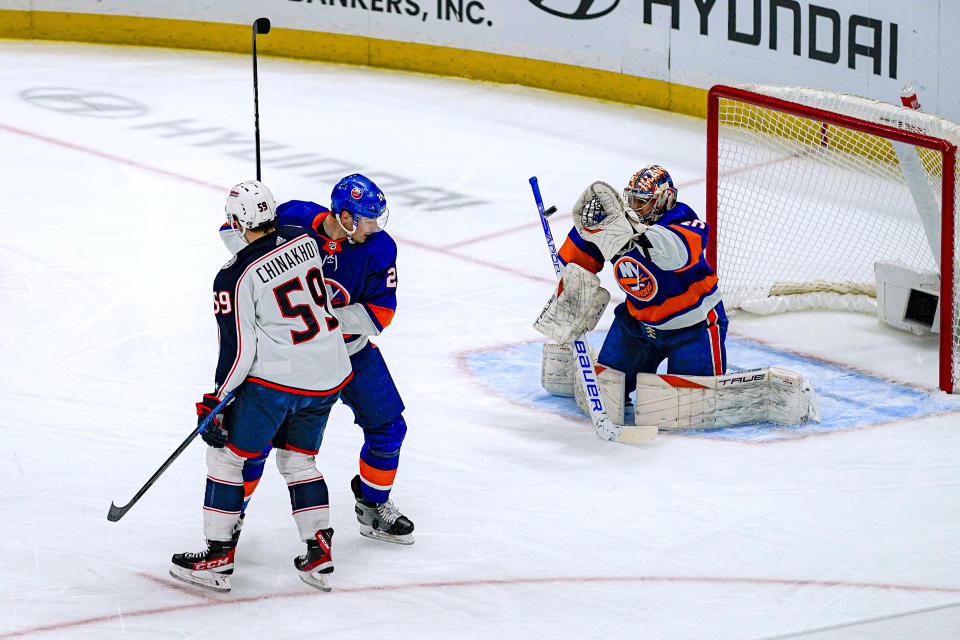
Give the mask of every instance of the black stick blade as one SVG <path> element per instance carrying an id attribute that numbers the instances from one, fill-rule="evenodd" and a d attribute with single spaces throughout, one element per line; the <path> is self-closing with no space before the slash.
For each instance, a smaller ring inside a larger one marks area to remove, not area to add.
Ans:
<path id="1" fill-rule="evenodd" d="M 254 32 L 258 34 L 265 34 L 269 33 L 271 26 L 270 20 L 264 16 L 260 18 L 256 19 L 253 25 Z"/>
<path id="2" fill-rule="evenodd" d="M 128 508 L 123 508 L 117 507 L 112 501 L 108 512 L 107 519 L 111 522 L 115 522 L 119 520 L 126 512 Z"/>

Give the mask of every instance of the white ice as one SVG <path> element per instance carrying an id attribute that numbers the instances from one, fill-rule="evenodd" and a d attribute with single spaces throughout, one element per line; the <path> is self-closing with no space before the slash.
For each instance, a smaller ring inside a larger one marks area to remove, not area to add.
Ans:
<path id="1" fill-rule="evenodd" d="M 265 179 L 279 199 L 326 200 L 334 180 L 356 168 L 383 182 L 393 212 L 387 229 L 399 242 L 399 308 L 393 325 L 378 339 L 406 403 L 409 429 L 393 497 L 416 524 L 416 544 L 404 548 L 359 537 L 348 484 L 356 469 L 362 435 L 344 406 L 334 410 L 318 460 L 331 489 L 335 568 L 333 592 L 322 594 L 300 583 L 291 561 L 301 551 L 284 486 L 271 462 L 251 506 L 229 595 L 197 592 L 166 575 L 171 553 L 200 549 L 205 447 L 196 441 L 118 524 L 105 520 L 110 501 L 125 503 L 195 425 L 193 403 L 211 388 L 217 348 L 209 285 L 227 256 L 217 236 L 226 188 L 253 175 L 251 70 L 248 56 L 119 47 L 0 41 L 0 146 L 0 328 L 0 638 L 745 638 L 960 638 L 960 403 L 936 391 L 936 342 L 881 328 L 872 318 L 840 313 L 733 319 L 730 362 L 783 352 L 808 373 L 830 369 L 835 377 L 813 380 L 829 409 L 822 432 L 669 435 L 636 447 L 599 441 L 585 419 L 550 403 L 536 383 L 539 336 L 530 326 L 555 282 L 527 180 L 537 174 L 546 200 L 564 209 L 595 178 L 619 184 L 644 163 L 667 165 L 685 201 L 702 212 L 705 122 L 675 114 L 517 87 L 347 66 L 260 58 L 260 101 Z M 888 411 L 892 395 L 909 393 L 905 414 Z M 559 242 L 570 223 L 559 214 L 552 223 Z M 203 131 L 176 136 L 171 121 Z M 854 404 L 869 417 L 849 420 Z"/>

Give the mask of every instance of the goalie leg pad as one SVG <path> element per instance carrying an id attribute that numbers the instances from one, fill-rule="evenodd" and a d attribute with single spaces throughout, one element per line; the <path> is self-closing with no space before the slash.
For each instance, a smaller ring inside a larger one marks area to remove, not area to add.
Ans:
<path id="1" fill-rule="evenodd" d="M 682 376 L 639 373 L 636 379 L 636 396 L 634 418 L 635 424 L 655 425 L 661 430 L 673 430 L 697 428 L 711 428 L 715 426 L 715 409 L 716 401 L 715 380 L 710 376 Z"/>
<path id="2" fill-rule="evenodd" d="M 821 418 L 815 394 L 810 381 L 792 371 L 776 367 L 769 367 L 769 383 L 774 397 L 769 406 L 768 420 L 773 423 L 788 425 L 810 422 L 821 423 Z"/>
<path id="3" fill-rule="evenodd" d="M 587 379 L 588 390 L 591 386 L 598 387 L 607 414 L 611 421 L 617 425 L 624 425 L 625 385 L 625 374 L 621 371 L 601 365 L 595 366 L 596 374 L 592 379 Z M 588 398 L 583 389 L 583 385 L 576 383 L 574 387 L 574 393 L 578 407 L 588 416 L 592 414 Z M 580 367 L 574 369 L 576 375 L 581 375 Z"/>
<path id="4" fill-rule="evenodd" d="M 664 430 L 693 429 L 708 429 L 756 423 L 771 423 L 783 425 L 793 425 L 821 421 L 812 385 L 796 372 L 775 367 L 715 376 L 699 376 L 639 374 L 637 378 L 637 397 L 634 423 L 655 425 Z"/>
<path id="5" fill-rule="evenodd" d="M 533 326 L 538 331 L 559 344 L 567 344 L 579 338 L 596 326 L 610 299 L 610 293 L 600 286 L 600 279 L 593 273 L 574 263 L 567 263 L 557 293 L 552 295 Z"/>
<path id="6" fill-rule="evenodd" d="M 560 396 L 569 397 L 574 397 L 574 389 L 576 381 L 574 377 L 573 358 L 573 351 L 570 344 L 549 343 L 544 343 L 542 350 L 541 377 L 542 387 L 549 393 Z"/>

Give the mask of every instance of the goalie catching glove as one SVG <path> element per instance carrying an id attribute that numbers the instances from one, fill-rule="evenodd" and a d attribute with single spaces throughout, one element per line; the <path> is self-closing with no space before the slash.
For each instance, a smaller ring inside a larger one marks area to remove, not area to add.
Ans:
<path id="1" fill-rule="evenodd" d="M 596 275 L 574 263 L 568 263 L 565 268 L 557 292 L 552 295 L 533 326 L 538 331 L 559 344 L 567 344 L 580 338 L 596 326 L 610 299 L 610 293 L 600 285 L 600 280 Z"/>
<path id="2" fill-rule="evenodd" d="M 610 185 L 600 180 L 589 185 L 580 196 L 573 207 L 574 224 L 581 237 L 593 244 L 599 249 L 605 261 L 629 250 L 637 240 L 648 228 L 640 219 L 637 213 L 625 205 L 619 193 Z"/>

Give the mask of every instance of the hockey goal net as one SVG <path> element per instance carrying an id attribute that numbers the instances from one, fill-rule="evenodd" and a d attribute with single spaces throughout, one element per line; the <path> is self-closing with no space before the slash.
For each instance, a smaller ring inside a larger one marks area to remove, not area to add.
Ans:
<path id="1" fill-rule="evenodd" d="M 811 294 L 800 308 L 830 308 L 871 309 L 870 296 L 876 296 L 876 262 L 887 262 L 930 275 L 939 288 L 939 317 L 931 326 L 939 332 L 940 354 L 939 387 L 949 393 L 960 389 L 960 274 L 958 268 L 957 145 L 960 141 L 960 127 L 950 121 L 912 109 L 845 94 L 794 87 L 753 85 L 740 87 L 713 86 L 708 98 L 707 217 L 712 231 L 707 257 L 718 273 L 725 306 L 729 310 L 788 310 L 790 296 Z"/>

